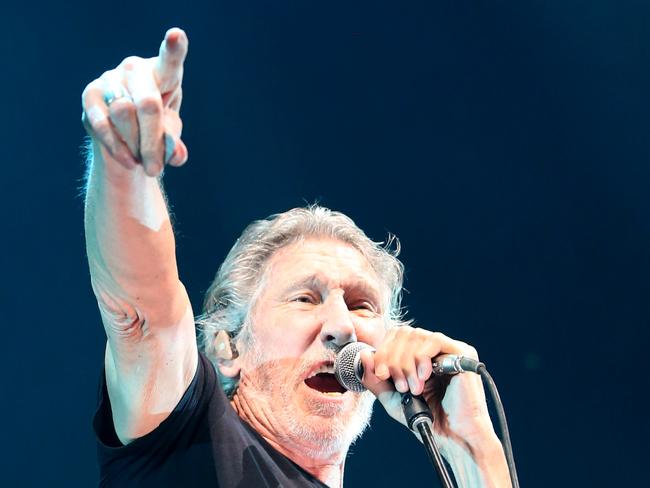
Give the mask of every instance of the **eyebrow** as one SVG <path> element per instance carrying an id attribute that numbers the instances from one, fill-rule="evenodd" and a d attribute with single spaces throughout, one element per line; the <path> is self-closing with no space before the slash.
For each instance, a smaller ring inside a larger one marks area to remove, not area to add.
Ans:
<path id="1" fill-rule="evenodd" d="M 294 283 L 289 286 L 285 291 L 285 293 L 290 293 L 296 291 L 300 289 L 309 288 L 321 288 L 325 286 L 324 282 L 316 275 L 309 275 Z"/>
<path id="2" fill-rule="evenodd" d="M 371 298 L 375 301 L 377 306 L 381 307 L 381 295 L 376 288 L 362 280 L 357 280 L 348 283 L 344 283 L 344 295 L 346 290 L 349 290 L 351 294 L 358 292 Z M 287 287 L 284 291 L 285 294 L 294 292 L 303 289 L 325 288 L 326 286 L 325 282 L 317 275 L 313 274 L 305 277 Z"/>

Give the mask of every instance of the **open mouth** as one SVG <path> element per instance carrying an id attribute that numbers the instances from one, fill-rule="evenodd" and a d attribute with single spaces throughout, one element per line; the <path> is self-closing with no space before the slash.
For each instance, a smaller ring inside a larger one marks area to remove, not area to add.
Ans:
<path id="1" fill-rule="evenodd" d="M 347 391 L 340 385 L 333 373 L 333 365 L 324 364 L 317 369 L 304 381 L 307 386 L 322 393 L 337 394 L 342 394 Z"/>

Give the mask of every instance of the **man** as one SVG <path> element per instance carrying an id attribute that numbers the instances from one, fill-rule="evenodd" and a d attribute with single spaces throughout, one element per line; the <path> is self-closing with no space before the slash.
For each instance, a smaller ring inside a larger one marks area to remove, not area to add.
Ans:
<path id="1" fill-rule="evenodd" d="M 478 358 L 473 347 L 437 333 L 415 328 L 400 321 L 401 263 L 391 254 L 367 238 L 347 216 L 318 207 L 296 209 L 250 225 L 223 263 L 207 295 L 204 313 L 199 319 L 201 354 L 198 350 L 192 309 L 176 268 L 173 232 L 159 180 L 165 164 L 180 166 L 187 160 L 187 150 L 180 138 L 181 79 L 188 42 L 182 29 L 168 30 L 157 57 L 149 59 L 130 57 L 89 84 L 82 95 L 84 124 L 92 141 L 88 179 L 85 226 L 91 279 L 107 336 L 104 385 L 96 421 L 102 486 L 342 486 L 344 463 L 348 448 L 367 424 L 375 396 L 393 418 L 404 423 L 400 407 L 400 392 L 423 394 L 436 414 L 437 441 L 461 486 L 510 486 L 503 451 L 490 421 L 480 380 L 477 375 L 459 375 L 445 385 L 432 376 L 431 359 L 446 352 Z M 332 376 L 335 353 L 351 340 L 373 345 L 376 353 L 363 352 L 365 394 L 345 392 Z"/>

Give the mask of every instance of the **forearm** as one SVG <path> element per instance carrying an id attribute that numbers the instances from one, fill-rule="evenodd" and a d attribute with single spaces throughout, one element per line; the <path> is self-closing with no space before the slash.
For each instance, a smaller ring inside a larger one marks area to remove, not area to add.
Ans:
<path id="1" fill-rule="evenodd" d="M 176 266 L 174 237 L 168 211 L 158 178 L 147 176 L 141 166 L 129 170 L 111 159 L 95 142 L 92 147 L 85 207 L 85 228 L 87 252 L 93 287 L 101 306 L 113 313 L 123 314 L 125 320 L 132 320 L 134 316 L 155 311 L 163 312 L 171 303 L 170 297 L 175 295 L 180 285 Z"/>
<path id="2" fill-rule="evenodd" d="M 503 448 L 496 435 L 490 435 L 476 448 L 460 445 L 447 439 L 441 443 L 441 453 L 450 466 L 459 487 L 504 488 L 511 486 L 510 478 Z"/>

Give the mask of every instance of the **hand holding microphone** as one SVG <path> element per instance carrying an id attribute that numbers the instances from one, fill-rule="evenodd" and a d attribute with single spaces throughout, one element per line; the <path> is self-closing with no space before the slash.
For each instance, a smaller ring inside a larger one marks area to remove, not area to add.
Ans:
<path id="1" fill-rule="evenodd" d="M 348 343 L 338 353 L 335 363 L 335 375 L 340 384 L 348 390 L 361 392 L 367 389 L 373 393 L 392 417 L 419 434 L 438 473 L 443 487 L 453 486 L 441 457 L 445 457 L 457 476 L 462 472 L 459 459 L 468 453 L 479 470 L 495 470 L 502 481 L 519 488 L 505 416 L 496 388 L 483 363 L 479 362 L 476 350 L 471 346 L 438 333 L 403 326 L 391 330 L 376 351 L 367 344 L 359 342 Z M 489 378 L 491 392 L 496 399 L 506 447 L 505 451 L 492 427 L 479 374 L 459 375 L 464 372 L 479 373 Z M 431 430 L 431 412 L 435 421 Z M 434 441 L 432 430 L 437 434 Z M 507 465 L 510 471 L 503 469 Z"/>
<path id="2" fill-rule="evenodd" d="M 362 392 L 367 389 L 363 384 L 364 369 L 361 360 L 361 353 L 365 350 L 370 350 L 373 354 L 376 350 L 364 342 L 351 342 L 344 346 L 338 353 L 335 363 L 335 375 L 338 381 L 345 389 L 356 392 Z M 445 354 L 437 357 L 432 360 L 432 370 L 434 375 L 442 376 L 445 375 L 454 375 L 459 373 L 468 372 L 478 373 L 478 368 L 484 366 L 482 362 L 466 357 L 449 354 Z"/>
<path id="3" fill-rule="evenodd" d="M 389 415 L 402 424 L 407 425 L 402 409 L 402 393 L 410 392 L 414 396 L 422 395 L 435 417 L 435 430 L 443 451 L 452 444 L 480 451 L 487 447 L 501 449 L 501 445 L 494 431 L 489 415 L 481 378 L 475 374 L 448 375 L 458 369 L 475 371 L 480 365 L 477 352 L 471 345 L 450 338 L 442 334 L 408 326 L 400 326 L 389 330 L 382 342 L 376 346 L 376 352 L 359 342 L 349 346 L 347 352 L 338 354 L 336 368 L 342 385 L 356 392 L 363 387 L 371 391 L 378 399 Z"/>

